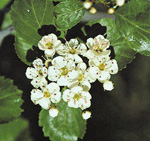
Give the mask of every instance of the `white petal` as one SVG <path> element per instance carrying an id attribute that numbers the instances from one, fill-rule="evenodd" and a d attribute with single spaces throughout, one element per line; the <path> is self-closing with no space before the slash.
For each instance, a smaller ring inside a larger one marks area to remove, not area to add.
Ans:
<path id="1" fill-rule="evenodd" d="M 111 91 L 113 89 L 114 89 L 113 83 L 111 81 L 107 80 L 103 83 L 104 90 Z"/>
<path id="2" fill-rule="evenodd" d="M 77 108 L 80 106 L 78 106 L 78 102 L 73 100 L 70 100 L 68 103 L 69 108 L 70 107 Z"/>
<path id="3" fill-rule="evenodd" d="M 63 100 L 66 102 L 71 100 L 69 99 L 72 99 L 74 95 L 74 94 L 71 93 L 71 90 L 68 89 L 64 91 L 63 94 Z"/>
<path id="4" fill-rule="evenodd" d="M 53 82 L 49 84 L 45 87 L 49 90 L 50 93 L 56 93 L 60 91 L 60 87 L 57 85 L 59 84 L 57 84 Z"/>
<path id="5" fill-rule="evenodd" d="M 34 78 L 31 82 L 32 85 L 36 88 L 40 87 L 41 77 L 36 77 L 38 78 Z"/>
<path id="6" fill-rule="evenodd" d="M 68 52 L 68 47 L 63 44 L 61 44 L 57 49 L 56 47 L 56 52 L 60 55 L 66 55 Z"/>
<path id="7" fill-rule="evenodd" d="M 106 81 L 104 80 L 109 80 L 111 76 L 110 75 L 107 71 L 101 71 L 98 76 L 98 80 L 101 82 Z"/>
<path id="8" fill-rule="evenodd" d="M 81 62 L 83 63 L 79 63 L 76 68 L 78 71 L 84 72 L 85 71 L 87 67 L 85 63 Z"/>
<path id="9" fill-rule="evenodd" d="M 55 53 L 55 49 L 46 49 L 45 51 L 45 55 L 48 57 L 53 57 Z"/>
<path id="10" fill-rule="evenodd" d="M 50 39 L 52 40 L 50 41 L 56 42 L 57 40 L 57 36 L 56 35 L 52 33 L 53 34 L 49 34 L 48 37 Z"/>
<path id="11" fill-rule="evenodd" d="M 75 62 L 71 60 L 68 60 L 66 66 L 68 69 L 68 70 L 72 70 L 75 69 Z"/>
<path id="12" fill-rule="evenodd" d="M 46 81 L 45 77 L 42 77 L 40 81 L 40 88 L 43 89 L 45 88 L 47 84 L 47 79 Z"/>
<path id="13" fill-rule="evenodd" d="M 79 73 L 77 71 L 73 70 L 72 71 L 68 73 L 67 78 L 67 79 L 70 83 L 76 81 L 78 78 Z"/>
<path id="14" fill-rule="evenodd" d="M 89 38 L 88 40 L 87 38 L 87 43 L 86 43 L 89 48 L 93 48 L 94 44 L 94 39 L 93 38 Z"/>
<path id="15" fill-rule="evenodd" d="M 82 94 L 83 99 L 91 100 L 90 99 L 92 98 L 90 93 L 85 91 L 83 91 Z"/>
<path id="16" fill-rule="evenodd" d="M 45 109 L 49 109 L 51 103 L 49 98 L 47 98 L 43 97 L 42 99 L 38 100 L 39 105 L 43 108 Z"/>
<path id="17" fill-rule="evenodd" d="M 48 36 L 43 36 L 41 40 L 39 41 L 38 46 L 40 50 L 44 50 L 48 48 L 45 44 L 48 42 L 49 42 L 49 40 Z"/>
<path id="18" fill-rule="evenodd" d="M 88 50 L 85 54 L 86 57 L 91 60 L 93 59 L 95 55 L 94 54 L 91 50 Z"/>
<path id="19" fill-rule="evenodd" d="M 60 71 L 56 69 L 52 66 L 50 66 L 48 70 L 48 79 L 51 81 L 57 81 L 59 79 L 60 75 Z"/>
<path id="20" fill-rule="evenodd" d="M 51 108 L 49 111 L 49 115 L 52 117 L 56 117 L 58 115 L 59 111 L 59 110 L 55 108 Z"/>
<path id="21" fill-rule="evenodd" d="M 72 93 L 76 94 L 77 93 L 81 93 L 83 90 L 83 88 L 79 86 L 76 86 L 72 88 L 71 91 Z"/>
<path id="22" fill-rule="evenodd" d="M 90 77 L 94 79 L 97 79 L 99 71 L 100 70 L 96 67 L 93 66 L 89 68 L 88 73 L 88 77 Z"/>
<path id="23" fill-rule="evenodd" d="M 85 44 L 82 43 L 81 42 L 77 48 L 78 53 L 82 55 L 84 55 L 87 50 L 87 48 Z"/>
<path id="24" fill-rule="evenodd" d="M 75 63 L 82 63 L 83 62 L 82 58 L 78 55 L 76 54 L 74 54 Z"/>
<path id="25" fill-rule="evenodd" d="M 60 86 L 68 86 L 69 83 L 66 77 L 65 76 L 61 76 L 57 81 L 57 84 Z"/>
<path id="26" fill-rule="evenodd" d="M 27 78 L 30 79 L 36 78 L 38 74 L 37 70 L 33 69 L 35 68 L 29 67 L 28 67 L 26 71 L 26 73 L 25 73 Z"/>
<path id="27" fill-rule="evenodd" d="M 91 84 L 87 81 L 82 81 L 81 84 L 84 91 L 89 91 L 91 87 Z"/>
<path id="28" fill-rule="evenodd" d="M 42 68 L 42 73 L 45 78 L 47 75 L 47 68 L 45 67 Z"/>
<path id="29" fill-rule="evenodd" d="M 71 39 L 69 42 L 69 46 L 72 47 L 77 47 L 78 45 L 78 40 L 76 39 Z"/>
<path id="30" fill-rule="evenodd" d="M 52 60 L 52 64 L 56 69 L 60 69 L 66 66 L 66 62 L 64 57 L 59 56 L 57 57 Z"/>
<path id="31" fill-rule="evenodd" d="M 59 40 L 57 40 L 54 44 L 54 48 L 56 49 L 57 48 L 61 45 L 61 41 Z"/>
<path id="32" fill-rule="evenodd" d="M 57 103 L 60 102 L 61 98 L 61 94 L 62 93 L 58 92 L 51 95 L 51 100 L 53 103 Z"/>
<path id="33" fill-rule="evenodd" d="M 113 59 L 113 60 L 110 61 L 111 65 L 111 66 L 108 70 L 110 74 L 116 74 L 118 72 L 118 68 L 117 61 Z"/>
<path id="34" fill-rule="evenodd" d="M 38 100 L 42 98 L 43 96 L 43 94 L 41 90 L 37 89 L 33 89 L 31 92 L 31 100 L 32 100 L 34 104 L 38 104 L 37 101 Z"/>
<path id="35" fill-rule="evenodd" d="M 39 59 L 34 60 L 33 62 L 33 66 L 38 70 L 42 68 L 43 66 L 43 61 L 42 60 L 38 58 Z"/>

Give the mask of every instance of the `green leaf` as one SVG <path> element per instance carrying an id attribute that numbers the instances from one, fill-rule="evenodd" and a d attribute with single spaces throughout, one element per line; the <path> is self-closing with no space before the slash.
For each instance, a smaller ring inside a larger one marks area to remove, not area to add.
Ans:
<path id="1" fill-rule="evenodd" d="M 111 44 L 111 46 L 113 46 L 115 54 L 115 59 L 116 59 L 120 70 L 126 67 L 126 65 L 132 61 L 134 59 L 135 55 L 136 52 L 132 49 L 130 47 L 132 46 L 132 42 L 129 41 L 120 35 L 115 24 L 115 21 L 112 19 L 101 19 L 99 20 L 91 21 L 86 25 L 92 26 L 94 24 L 98 23 L 102 25 L 102 26 L 106 26 L 107 28 L 106 35 L 107 33 L 107 39 L 109 39 Z M 82 29 L 84 33 L 85 34 L 86 34 L 84 30 L 85 29 Z"/>
<path id="2" fill-rule="evenodd" d="M 116 16 L 116 26 L 121 35 L 122 36 L 128 40 L 131 41 L 133 46 L 131 46 L 129 47 L 140 53 L 147 56 L 150 56 L 150 17 L 150 2 L 147 0 L 132 0 L 130 1 L 122 7 L 117 10 L 115 14 Z"/>
<path id="3" fill-rule="evenodd" d="M 58 105 L 59 114 L 57 117 L 53 118 L 49 116 L 48 110 L 44 110 L 44 109 L 40 112 L 39 119 L 39 125 L 42 126 L 43 126 L 43 131 L 45 136 L 49 136 L 50 140 L 55 141 L 75 141 L 79 138 L 83 138 L 84 134 L 85 134 L 86 126 L 86 122 L 82 117 L 82 113 L 81 109 L 77 109 L 68 107 L 67 103 L 60 102 Z"/>
<path id="4" fill-rule="evenodd" d="M 4 19 L 2 24 L 1 29 L 4 29 L 11 25 L 12 25 L 11 18 L 10 17 L 10 13 L 9 12 L 5 14 Z"/>
<path id="5" fill-rule="evenodd" d="M 33 44 L 35 46 L 37 46 L 38 42 L 41 38 L 41 37 L 38 33 L 38 29 L 41 28 L 42 25 L 46 25 L 53 24 L 54 22 L 53 7 L 54 9 L 53 3 L 48 0 L 25 0 L 16 0 L 13 4 L 11 8 L 11 17 L 13 25 L 16 31 L 17 38 L 16 49 L 17 52 L 19 57 L 24 63 L 29 64 L 26 58 L 27 51 L 32 48 Z M 23 55 L 23 56 L 20 55 L 24 54 Z M 22 42 L 23 39 L 23 44 Z M 19 46 L 20 45 L 22 46 Z"/>
<path id="6" fill-rule="evenodd" d="M 84 15 L 85 10 L 82 5 L 82 2 L 81 2 L 77 0 L 68 0 L 70 1 L 65 1 L 61 2 L 58 4 L 56 6 L 54 12 L 55 10 L 56 20 L 56 24 L 57 28 L 61 29 L 62 30 L 67 30 L 71 28 L 76 25 L 76 24 L 80 22 L 80 21 Z"/>
<path id="7" fill-rule="evenodd" d="M 1 0 L 0 5 L 0 9 L 2 9 L 12 0 Z"/>
<path id="8" fill-rule="evenodd" d="M 13 85 L 13 81 L 9 79 L 4 79 L 4 77 L 0 76 L 0 122 L 8 122 L 9 120 L 13 120 L 14 118 L 19 117 L 22 111 L 22 109 L 20 107 L 23 101 L 21 98 L 22 91 L 18 89 L 17 88 L 17 87 Z"/>
<path id="9" fill-rule="evenodd" d="M 11 122 L 3 124 L 0 124 L 0 141 L 16 141 L 20 134 L 24 132 L 24 131 L 28 126 L 28 122 L 26 120 L 19 118 L 17 119 L 16 119 Z"/>

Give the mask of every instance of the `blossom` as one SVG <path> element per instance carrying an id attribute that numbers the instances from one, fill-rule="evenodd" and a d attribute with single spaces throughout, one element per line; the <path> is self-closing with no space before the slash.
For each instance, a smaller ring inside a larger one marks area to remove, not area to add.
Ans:
<path id="1" fill-rule="evenodd" d="M 91 112 L 89 111 L 84 111 L 82 114 L 83 119 L 87 120 L 88 119 L 91 117 Z"/>
<path id="2" fill-rule="evenodd" d="M 100 35 L 96 36 L 93 40 L 93 38 L 89 38 L 86 43 L 89 49 L 86 54 L 86 56 L 88 59 L 92 59 L 98 57 L 100 57 L 102 55 L 110 55 L 110 50 L 106 50 L 109 48 L 110 44 L 109 40 L 104 38 L 104 36 Z"/>
<path id="3" fill-rule="evenodd" d="M 32 100 L 34 104 L 39 104 L 41 107 L 45 109 L 49 109 L 51 102 L 54 103 L 58 103 L 61 99 L 60 87 L 55 83 L 51 82 L 53 83 L 48 84 L 43 90 L 35 89 L 34 88 L 31 92 L 31 100 Z"/>
<path id="4" fill-rule="evenodd" d="M 106 81 L 105 80 L 103 84 L 104 90 L 111 91 L 113 89 L 114 89 L 113 83 L 111 81 L 107 80 Z"/>
<path id="5" fill-rule="evenodd" d="M 82 43 L 79 44 L 78 40 L 76 39 L 71 39 L 68 43 L 67 41 L 65 45 L 63 44 L 57 48 L 57 53 L 60 55 L 66 56 L 65 57 L 70 59 L 75 60 L 76 63 L 80 63 L 83 62 L 82 58 L 78 55 L 84 55 L 86 53 L 87 49 L 87 47 Z"/>
<path id="6" fill-rule="evenodd" d="M 70 89 L 65 90 L 63 93 L 63 100 L 66 102 L 68 102 L 68 106 L 70 107 L 77 108 L 81 108 L 82 110 L 90 107 L 91 105 L 91 100 L 90 102 L 91 97 L 90 93 L 86 91 L 84 91 L 82 87 L 78 86 L 76 86 Z"/>
<path id="7" fill-rule="evenodd" d="M 89 71 L 93 76 L 94 77 L 98 79 L 99 81 L 103 83 L 105 80 L 109 80 L 111 76 L 110 74 L 116 74 L 118 72 L 118 68 L 117 61 L 114 59 L 110 60 L 110 57 L 108 56 L 102 56 L 100 57 L 89 61 L 90 68 Z"/>
<path id="8" fill-rule="evenodd" d="M 88 72 L 86 70 L 87 67 L 85 63 L 81 62 L 83 63 L 78 64 L 75 69 L 78 73 L 78 79 L 75 80 L 77 81 L 75 81 L 70 82 L 69 80 L 70 84 L 68 87 L 71 88 L 77 85 L 82 87 L 85 91 L 89 91 L 89 90 L 91 87 L 91 85 L 87 78 L 88 76 Z M 70 75 L 72 75 L 71 72 Z"/>
<path id="9" fill-rule="evenodd" d="M 58 115 L 59 111 L 58 109 L 54 108 L 50 108 L 49 113 L 50 116 L 52 117 L 56 117 Z"/>
<path id="10" fill-rule="evenodd" d="M 47 82 L 45 78 L 47 75 L 47 68 L 45 67 L 43 67 L 43 63 L 41 59 L 37 58 L 39 59 L 34 60 L 33 63 L 34 68 L 32 67 L 28 67 L 25 74 L 27 75 L 25 76 L 29 79 L 32 79 L 31 84 L 36 88 L 40 87 L 43 88 L 47 85 Z"/>
<path id="11" fill-rule="evenodd" d="M 43 38 L 39 41 L 38 45 L 39 49 L 44 51 L 46 56 L 50 57 L 54 57 L 52 56 L 54 55 L 57 48 L 61 45 L 61 41 L 57 39 L 57 36 L 56 35 L 52 33 L 52 34 L 47 35 L 42 37 Z"/>
<path id="12" fill-rule="evenodd" d="M 78 79 L 78 72 L 74 70 L 75 68 L 75 62 L 72 60 L 68 60 L 65 58 L 61 56 L 59 56 L 55 58 L 52 61 L 52 67 L 51 65 L 48 69 L 48 79 L 51 81 L 57 81 L 57 84 L 60 86 L 68 86 L 70 82 L 67 80 L 74 81 L 77 79 Z"/>

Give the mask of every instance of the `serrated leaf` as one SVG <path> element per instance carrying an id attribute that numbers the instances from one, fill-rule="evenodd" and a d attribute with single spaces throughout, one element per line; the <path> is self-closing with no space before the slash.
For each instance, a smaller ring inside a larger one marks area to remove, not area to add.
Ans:
<path id="1" fill-rule="evenodd" d="M 61 29 L 62 30 L 67 30 L 71 28 L 76 25 L 76 24 L 80 22 L 80 21 L 84 15 L 85 9 L 83 7 L 81 2 L 77 0 L 68 0 L 70 1 L 65 1 L 61 2 L 58 4 L 56 6 L 54 12 L 55 10 L 56 20 L 56 24 L 57 28 Z"/>
<path id="2" fill-rule="evenodd" d="M 11 17 L 13 25 L 16 31 L 17 37 L 16 51 L 17 51 L 19 57 L 24 63 L 28 64 L 26 58 L 27 51 L 32 48 L 33 44 L 35 46 L 37 46 L 38 42 L 41 38 L 41 37 L 38 33 L 38 29 L 41 28 L 42 25 L 48 25 L 53 24 L 54 20 L 53 9 L 54 8 L 53 3 L 48 0 L 25 0 L 16 0 L 13 4 L 11 8 Z M 23 41 L 23 43 L 20 43 L 20 39 L 24 40 Z M 21 48 L 20 46 L 17 46 L 21 44 Z M 23 54 L 23 56 L 19 55 L 22 54 Z M 25 46 L 26 44 L 27 46 L 27 47 Z"/>
<path id="3" fill-rule="evenodd" d="M 16 141 L 18 137 L 28 126 L 28 122 L 25 120 L 21 118 L 17 119 L 16 119 L 11 122 L 3 124 L 0 124 L 0 141 Z"/>
<path id="4" fill-rule="evenodd" d="M 115 59 L 116 59 L 120 70 L 126 67 L 126 65 L 132 61 L 134 59 L 135 55 L 136 52 L 132 49 L 130 47 L 132 46 L 132 42 L 129 41 L 120 35 L 115 24 L 115 21 L 112 19 L 99 19 L 101 20 L 90 21 L 87 25 L 91 26 L 97 23 L 101 24 L 102 26 L 106 26 L 107 28 L 106 35 L 107 33 L 107 39 L 109 39 L 111 44 L 114 48 L 115 55 Z M 83 32 L 86 32 L 84 30 L 83 28 Z M 83 33 L 85 34 L 87 33 Z"/>
<path id="5" fill-rule="evenodd" d="M 130 1 L 122 7 L 117 10 L 115 14 L 116 18 L 116 25 L 121 35 L 122 36 L 130 41 L 132 41 L 133 46 L 130 46 L 131 48 L 140 53 L 147 56 L 150 56 L 150 17 L 150 2 L 147 0 L 132 0 Z"/>
<path id="6" fill-rule="evenodd" d="M 50 138 L 50 140 L 55 141 L 75 141 L 79 138 L 83 138 L 84 134 L 85 134 L 86 126 L 86 122 L 82 117 L 82 113 L 81 109 L 77 109 L 68 107 L 67 103 L 63 103 L 61 101 L 58 105 L 59 114 L 57 117 L 53 118 L 49 116 L 48 110 L 44 110 L 44 109 L 40 112 L 39 119 L 39 125 L 44 127 L 43 128 L 44 135 Z"/>
<path id="7" fill-rule="evenodd" d="M 11 0 L 1 0 L 0 5 L 0 9 L 4 8 Z"/>
<path id="8" fill-rule="evenodd" d="M 22 109 L 20 107 L 23 101 L 21 98 L 22 91 L 18 89 L 17 88 L 17 87 L 13 85 L 13 81 L 9 79 L 4 79 L 4 77 L 0 76 L 0 122 L 9 122 L 7 121 L 12 120 L 17 117 L 21 115 Z"/>

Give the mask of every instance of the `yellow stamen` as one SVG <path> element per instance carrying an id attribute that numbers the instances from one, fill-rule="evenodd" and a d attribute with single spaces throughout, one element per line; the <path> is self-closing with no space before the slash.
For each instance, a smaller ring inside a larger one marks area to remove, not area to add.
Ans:
<path id="1" fill-rule="evenodd" d="M 66 67 L 65 67 L 61 68 L 60 72 L 61 70 L 61 75 L 67 75 L 68 73 L 68 68 Z"/>
<path id="2" fill-rule="evenodd" d="M 102 72 L 105 68 L 105 64 L 103 63 L 101 64 L 99 64 L 98 67 Z"/>

